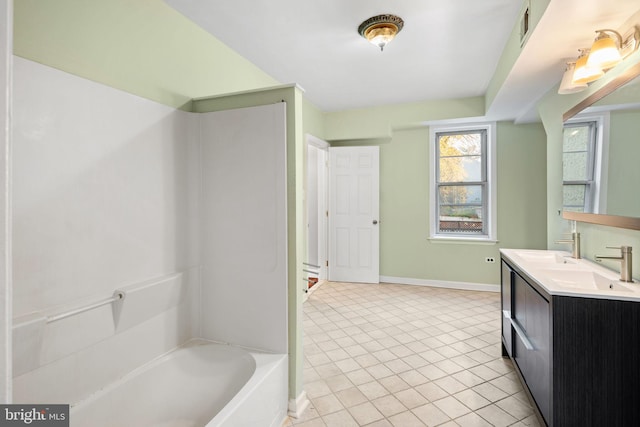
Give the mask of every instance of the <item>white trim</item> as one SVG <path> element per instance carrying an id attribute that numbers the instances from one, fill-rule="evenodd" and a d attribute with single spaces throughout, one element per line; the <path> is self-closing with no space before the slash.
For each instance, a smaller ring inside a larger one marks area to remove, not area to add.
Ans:
<path id="1" fill-rule="evenodd" d="M 452 289 L 467 290 L 490 292 L 500 292 L 500 286 L 496 284 L 487 284 L 467 282 L 457 282 L 436 280 L 409 278 L 386 276 L 380 276 L 381 283 L 402 284 L 406 285 L 423 286 Z"/>
<path id="2" fill-rule="evenodd" d="M 328 280 L 320 280 L 310 288 L 303 294 L 303 303 L 307 301 L 310 295 L 316 291 L 320 286 L 328 282 L 326 281 Z"/>
<path id="3" fill-rule="evenodd" d="M 330 146 L 329 143 L 311 134 L 306 133 L 308 134 L 305 135 L 307 144 L 310 145 L 314 146 L 321 149 L 327 150 Z"/>
<path id="4" fill-rule="evenodd" d="M 496 122 L 486 122 L 482 123 L 470 123 L 458 125 L 432 126 L 429 129 L 429 175 L 430 179 L 429 186 L 429 213 L 430 217 L 429 226 L 429 238 L 442 241 L 450 239 L 454 240 L 462 238 L 467 241 L 471 240 L 481 242 L 494 242 L 498 241 L 497 234 L 497 152 L 496 135 L 497 133 Z M 436 133 L 474 130 L 478 129 L 486 130 L 487 134 L 487 154 L 486 159 L 487 165 L 487 193 L 488 199 L 487 203 L 488 227 L 486 236 L 479 237 L 455 235 L 456 236 L 449 236 L 437 233 L 436 202 L 436 155 Z"/>
<path id="5" fill-rule="evenodd" d="M 303 390 L 300 394 L 296 399 L 289 399 L 288 408 L 288 416 L 298 419 L 301 417 L 310 404 L 306 391 Z"/>
<path id="6" fill-rule="evenodd" d="M 565 122 L 565 124 L 587 122 L 592 121 L 596 122 L 597 132 L 596 130 L 595 152 L 594 177 L 595 187 L 593 195 L 592 209 L 594 213 L 607 214 L 607 208 L 608 169 L 609 159 L 610 123 L 610 111 L 601 111 L 603 112 L 580 114 L 575 116 Z"/>

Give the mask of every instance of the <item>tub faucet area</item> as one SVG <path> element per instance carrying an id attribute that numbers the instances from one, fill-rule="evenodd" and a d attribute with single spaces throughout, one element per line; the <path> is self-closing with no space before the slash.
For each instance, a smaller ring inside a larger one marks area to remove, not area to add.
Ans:
<path id="1" fill-rule="evenodd" d="M 558 244 L 564 243 L 572 245 L 572 258 L 579 259 L 581 258 L 581 254 L 580 247 L 581 246 L 580 239 L 580 233 L 576 232 L 571 232 L 571 239 L 558 240 L 554 242 Z"/>
<path id="2" fill-rule="evenodd" d="M 623 246 L 619 247 L 606 247 L 612 249 L 619 249 L 621 252 L 620 256 L 615 257 L 609 256 L 602 256 L 596 255 L 595 260 L 599 262 L 604 259 L 612 260 L 616 260 L 621 262 L 620 276 L 620 280 L 624 282 L 633 282 L 632 273 L 632 246 Z"/>

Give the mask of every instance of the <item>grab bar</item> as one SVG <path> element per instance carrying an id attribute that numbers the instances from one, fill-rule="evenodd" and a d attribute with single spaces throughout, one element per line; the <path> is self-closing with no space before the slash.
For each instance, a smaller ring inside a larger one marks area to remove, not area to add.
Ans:
<path id="1" fill-rule="evenodd" d="M 124 292 L 116 291 L 112 297 L 94 303 L 52 316 L 48 316 L 46 319 L 46 323 L 50 323 L 70 317 L 108 304 L 121 300 L 125 298 Z"/>
<path id="2" fill-rule="evenodd" d="M 320 268 L 321 266 L 308 263 L 304 262 L 302 264 L 306 266 L 308 266 L 314 268 Z"/>

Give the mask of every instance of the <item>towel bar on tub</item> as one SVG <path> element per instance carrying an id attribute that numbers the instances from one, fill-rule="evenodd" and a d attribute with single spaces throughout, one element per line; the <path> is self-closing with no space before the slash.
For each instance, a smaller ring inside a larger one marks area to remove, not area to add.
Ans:
<path id="1" fill-rule="evenodd" d="M 46 323 L 50 323 L 70 317 L 105 305 L 110 304 L 117 301 L 123 300 L 125 296 L 124 292 L 116 291 L 112 297 L 99 301 L 74 309 L 55 315 L 46 317 Z"/>

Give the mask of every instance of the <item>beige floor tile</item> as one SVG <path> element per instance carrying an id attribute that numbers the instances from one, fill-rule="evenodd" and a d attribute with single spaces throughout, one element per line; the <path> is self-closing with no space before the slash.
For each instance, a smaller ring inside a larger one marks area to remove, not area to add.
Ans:
<path id="1" fill-rule="evenodd" d="M 461 417 L 455 420 L 458 425 L 462 427 L 492 427 L 492 424 L 491 424 L 475 413 L 472 412 Z"/>
<path id="2" fill-rule="evenodd" d="M 383 386 L 377 381 L 373 381 L 368 383 L 357 386 L 360 391 L 370 400 L 373 400 L 380 397 L 391 393 Z"/>
<path id="3" fill-rule="evenodd" d="M 337 392 L 336 395 L 343 405 L 348 408 L 356 405 L 361 404 L 369 400 L 368 397 L 363 394 L 359 388 L 355 387 L 353 387 Z"/>
<path id="4" fill-rule="evenodd" d="M 382 419 L 366 425 L 366 426 L 363 427 L 394 427 L 388 420 L 384 419 Z"/>
<path id="5" fill-rule="evenodd" d="M 305 389 L 312 403 L 300 419 L 288 419 L 286 427 L 349 427 L 354 426 L 387 427 L 434 426 L 444 427 L 502 425 L 539 426 L 510 361 L 502 358 L 500 346 L 499 294 L 386 284 L 378 286 L 348 283 L 326 283 L 312 294 L 304 306 L 304 367 Z"/>
<path id="6" fill-rule="evenodd" d="M 467 389 L 455 394 L 454 393 L 454 397 L 472 410 L 476 410 L 488 405 L 492 403 L 483 397 L 475 391 L 470 389 Z"/>
<path id="7" fill-rule="evenodd" d="M 517 419 L 522 419 L 527 417 L 533 414 L 533 410 L 530 405 L 523 402 L 514 396 L 511 396 L 506 398 L 495 403 L 499 407 Z"/>
<path id="8" fill-rule="evenodd" d="M 455 419 L 472 411 L 459 401 L 452 396 L 448 396 L 444 398 L 433 402 L 433 403 L 448 416 L 452 419 Z"/>
<path id="9" fill-rule="evenodd" d="M 387 395 L 374 400 L 372 402 L 377 409 L 387 418 L 391 416 L 407 410 L 407 409 L 395 396 L 391 395 Z"/>
<path id="10" fill-rule="evenodd" d="M 429 402 L 423 395 L 422 395 L 414 389 L 410 388 L 396 393 L 394 395 L 401 403 L 409 409 L 412 409 L 416 407 L 421 406 Z"/>
<path id="11" fill-rule="evenodd" d="M 357 427 L 360 425 L 358 423 L 347 410 L 342 410 L 322 417 L 323 420 L 328 427 Z"/>
<path id="12" fill-rule="evenodd" d="M 510 415 L 497 406 L 493 404 L 480 409 L 476 413 L 486 420 L 491 424 L 496 427 L 502 427 L 511 425 L 519 421 L 514 417 Z"/>
<path id="13" fill-rule="evenodd" d="M 322 416 L 344 409 L 344 407 L 338 398 L 334 394 L 330 394 L 325 396 L 319 397 L 312 399 L 313 404 L 317 411 Z"/>
<path id="14" fill-rule="evenodd" d="M 394 375 L 382 379 L 378 382 L 383 385 L 389 392 L 394 393 L 410 388 L 411 386 L 404 381 L 401 377 Z"/>
<path id="15" fill-rule="evenodd" d="M 423 423 L 429 427 L 436 426 L 440 425 L 450 420 L 448 416 L 432 403 L 428 403 L 428 404 L 415 408 L 412 411 Z"/>
<path id="16" fill-rule="evenodd" d="M 394 427 L 425 427 L 425 424 L 417 417 L 412 413 L 407 411 L 395 415 L 388 418 L 390 422 Z"/>
<path id="17" fill-rule="evenodd" d="M 363 426 L 371 423 L 385 418 L 370 401 L 364 403 L 348 409 L 353 417 L 359 424 Z"/>

